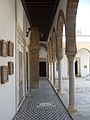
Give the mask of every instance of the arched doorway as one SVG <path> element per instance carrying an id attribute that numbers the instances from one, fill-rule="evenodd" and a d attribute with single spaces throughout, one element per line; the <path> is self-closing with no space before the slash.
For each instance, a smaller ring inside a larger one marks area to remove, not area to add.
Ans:
<path id="1" fill-rule="evenodd" d="M 89 69 L 90 63 L 89 58 L 90 60 L 90 55 L 89 50 L 85 49 L 87 48 L 82 48 L 78 50 L 76 56 L 74 64 L 75 68 L 75 75 L 76 77 L 80 77 L 80 76 L 84 77 L 89 75 L 90 67 Z M 82 42 L 82 44 L 83 44 L 83 43 Z"/>
<path id="2" fill-rule="evenodd" d="M 48 74 L 47 63 L 47 47 L 45 43 L 40 43 L 39 46 L 40 44 L 39 57 L 39 78 L 43 79 L 41 78 L 45 79 L 44 78 L 46 79 L 48 75 L 46 74 Z"/>

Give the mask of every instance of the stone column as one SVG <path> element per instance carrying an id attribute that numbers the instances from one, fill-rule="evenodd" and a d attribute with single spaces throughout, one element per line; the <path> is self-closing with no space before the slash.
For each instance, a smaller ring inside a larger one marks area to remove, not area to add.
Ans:
<path id="1" fill-rule="evenodd" d="M 63 56 L 63 51 L 62 40 L 62 36 L 59 36 L 58 34 L 57 39 L 57 55 L 58 69 L 58 93 L 59 95 L 62 94 L 62 76 L 61 71 L 62 67 L 61 69 L 61 63 Z M 61 32 L 60 31 L 60 33 L 61 33 Z"/>
<path id="2" fill-rule="evenodd" d="M 89 77 L 90 75 L 90 56 L 89 58 Z M 90 54 L 90 53 L 89 52 L 89 54 Z"/>
<path id="3" fill-rule="evenodd" d="M 53 73 L 52 70 L 53 72 L 52 60 L 52 41 L 50 41 L 50 82 L 53 83 L 52 81 L 53 79 Z"/>
<path id="4" fill-rule="evenodd" d="M 70 0 L 67 5 L 66 21 L 65 23 L 66 39 L 66 54 L 68 59 L 69 65 L 69 109 L 68 107 L 69 111 L 76 111 L 75 104 L 75 97 L 74 99 L 75 95 L 74 90 L 75 89 L 74 86 L 75 88 L 74 83 L 74 64 L 73 66 L 74 62 L 74 58 L 77 52 L 76 39 L 76 33 L 75 35 L 76 31 L 75 33 L 76 29 L 76 17 L 78 1 L 76 1 Z"/>
<path id="5" fill-rule="evenodd" d="M 58 59 L 58 93 L 59 95 L 62 94 L 62 74 L 61 70 L 62 66 L 61 68 L 61 63 L 62 59 Z"/>
<path id="6" fill-rule="evenodd" d="M 46 79 L 50 78 L 49 77 L 49 62 L 47 60 L 46 65 Z"/>
<path id="7" fill-rule="evenodd" d="M 75 104 L 75 97 L 74 99 L 75 95 L 74 88 L 75 87 L 74 82 L 74 59 L 75 55 L 70 56 L 72 55 L 68 56 L 66 57 L 68 57 L 69 67 L 69 106 L 68 110 L 71 111 L 76 111 Z"/>
<path id="8" fill-rule="evenodd" d="M 76 111 L 75 104 L 75 97 L 74 99 L 75 95 L 74 90 L 75 89 L 74 86 L 75 88 L 74 83 L 74 64 L 73 66 L 74 62 L 74 58 L 77 52 L 76 44 L 75 31 L 75 24 L 74 24 L 70 22 L 69 24 L 69 20 L 66 25 L 66 54 L 68 59 L 69 65 L 69 106 L 68 110 L 71 111 Z"/>
<path id="9" fill-rule="evenodd" d="M 52 83 L 52 62 L 50 62 L 50 80 Z"/>
<path id="10" fill-rule="evenodd" d="M 55 86 L 55 61 L 53 61 L 53 83 Z"/>
<path id="11" fill-rule="evenodd" d="M 51 62 L 51 69 L 52 77 L 51 75 L 52 79 L 51 77 L 52 85 L 54 85 L 53 76 L 53 62 Z"/>

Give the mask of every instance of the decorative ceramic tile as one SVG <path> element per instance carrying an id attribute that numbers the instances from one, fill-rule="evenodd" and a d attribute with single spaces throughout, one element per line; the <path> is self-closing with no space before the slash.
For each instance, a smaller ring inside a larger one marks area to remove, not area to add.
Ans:
<path id="1" fill-rule="evenodd" d="M 48 81 L 44 80 L 41 80 L 39 85 L 39 89 L 31 90 L 29 94 L 28 94 L 21 107 L 13 119 L 14 120 L 72 120 L 72 119 L 68 112 L 64 106 L 61 101 L 57 96 L 55 92 L 52 88 Z"/>
<path id="2" fill-rule="evenodd" d="M 32 54 L 34 55 L 38 53 L 38 50 L 34 48 L 34 49 L 31 50 Z"/>

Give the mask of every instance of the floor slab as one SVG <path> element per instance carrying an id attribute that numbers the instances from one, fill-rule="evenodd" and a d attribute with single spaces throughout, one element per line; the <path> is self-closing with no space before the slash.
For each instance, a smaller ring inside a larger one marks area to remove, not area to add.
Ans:
<path id="1" fill-rule="evenodd" d="M 14 117 L 13 120 L 73 120 L 69 113 L 58 96 L 57 95 L 55 91 L 53 89 L 49 82 L 50 81 L 44 80 L 40 80 L 39 85 L 39 89 L 35 89 L 31 90 L 22 104 L 22 105 L 17 113 Z"/>

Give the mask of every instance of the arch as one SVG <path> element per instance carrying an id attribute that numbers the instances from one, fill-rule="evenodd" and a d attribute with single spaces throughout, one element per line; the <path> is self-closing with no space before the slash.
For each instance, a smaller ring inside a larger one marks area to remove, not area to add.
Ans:
<path id="1" fill-rule="evenodd" d="M 81 49 L 78 49 L 74 62 L 75 64 L 75 68 L 76 76 L 86 76 L 90 74 L 90 51 L 88 49 L 84 48 L 79 48 Z"/>
<path id="2" fill-rule="evenodd" d="M 89 51 L 87 48 L 82 48 L 78 49 L 77 53 L 78 51 L 83 49 L 90 53 L 90 49 Z"/>
<path id="3" fill-rule="evenodd" d="M 76 19 L 77 9 L 79 1 L 80 0 L 68 0 L 67 3 L 66 16 L 66 22 L 69 22 L 72 23 L 70 22 L 75 23 L 76 21 Z"/>
<path id="4" fill-rule="evenodd" d="M 63 56 L 63 49 L 62 51 L 63 47 L 62 41 L 63 33 L 63 26 L 65 23 L 65 18 L 63 10 L 60 10 L 58 15 L 57 24 L 57 43 L 56 41 L 57 45 L 57 51 L 56 49 L 57 53 L 56 51 L 57 55 L 57 58 L 62 58 Z"/>
<path id="5" fill-rule="evenodd" d="M 67 12 L 66 10 L 68 16 L 68 13 L 72 13 L 70 14 L 72 15 L 74 10 L 75 14 L 77 12 L 77 8 L 78 6 L 79 0 L 67 0 Z M 73 11 L 69 11 L 71 8 Z"/>
<path id="6" fill-rule="evenodd" d="M 63 24 L 65 24 L 65 18 L 63 10 L 60 10 L 58 15 L 57 24 L 57 32 L 59 28 L 59 26 L 61 26 Z"/>
<path id="7" fill-rule="evenodd" d="M 47 60 L 47 49 L 45 47 L 41 46 L 39 53 L 39 59 L 43 59 Z"/>
<path id="8" fill-rule="evenodd" d="M 44 59 L 42 60 L 46 59 L 45 60 L 47 59 L 48 49 L 45 43 L 39 43 L 39 59 Z"/>
<path id="9" fill-rule="evenodd" d="M 45 43 L 39 43 L 39 46 L 41 46 L 45 48 L 47 51 L 47 47 Z"/>
<path id="10" fill-rule="evenodd" d="M 66 16 L 65 24 L 66 36 L 66 52 L 67 56 L 73 55 L 74 57 L 77 52 L 76 41 L 76 33 L 75 35 L 76 31 L 76 16 L 78 4 L 79 0 L 69 0 L 67 1 Z"/>

